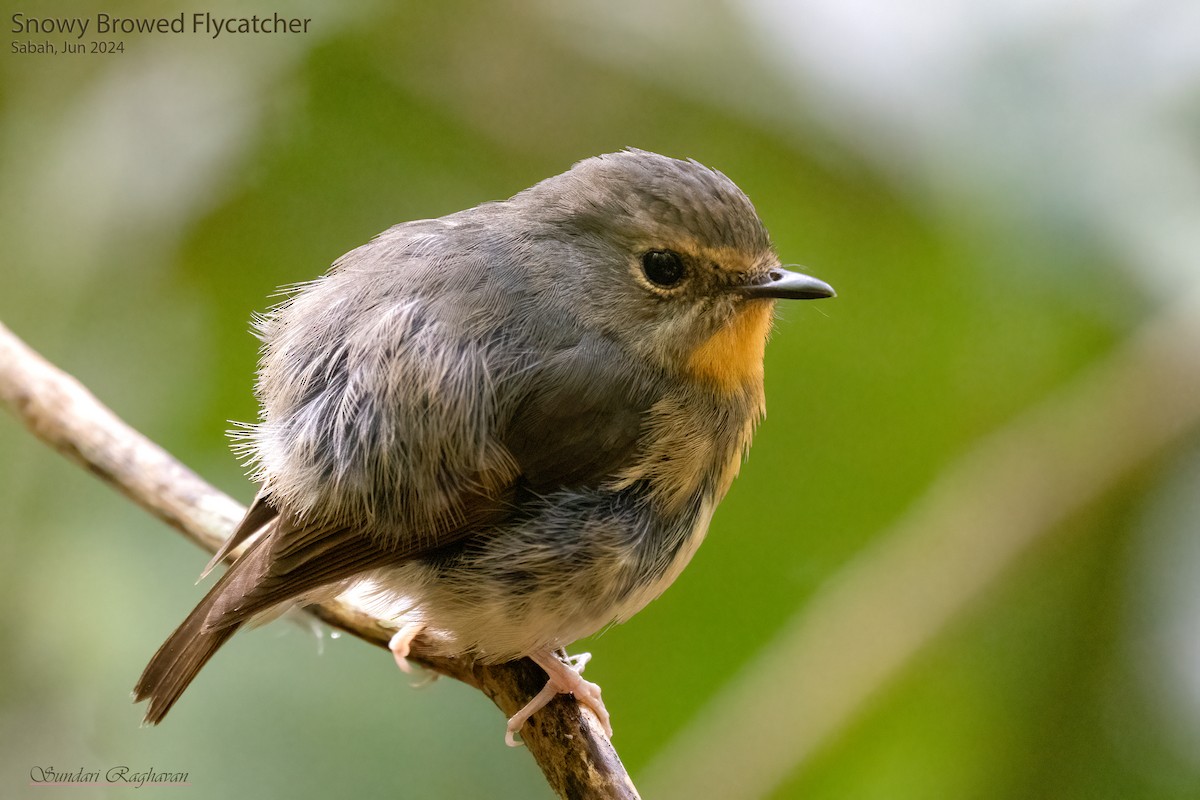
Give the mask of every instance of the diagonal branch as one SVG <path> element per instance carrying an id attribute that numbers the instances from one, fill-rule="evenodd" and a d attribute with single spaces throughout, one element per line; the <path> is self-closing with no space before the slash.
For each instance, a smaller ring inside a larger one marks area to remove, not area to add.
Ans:
<path id="1" fill-rule="evenodd" d="M 0 323 L 0 401 L 40 439 L 212 553 L 244 513 L 244 508 L 197 476 L 161 448 L 125 424 L 72 377 L 52 366 Z M 562 694 L 526 724 L 521 736 L 554 791 L 564 798 L 638 798 L 638 794 L 613 747 L 590 712 L 585 711 L 569 697 Z M 516 712 L 545 682 L 545 674 L 528 659 L 492 667 L 466 659 L 423 656 L 418 637 L 411 658 L 429 669 L 469 684 L 487 695 L 507 716 Z M 307 608 L 318 619 L 385 649 L 394 630 L 384 621 L 341 599 Z"/>

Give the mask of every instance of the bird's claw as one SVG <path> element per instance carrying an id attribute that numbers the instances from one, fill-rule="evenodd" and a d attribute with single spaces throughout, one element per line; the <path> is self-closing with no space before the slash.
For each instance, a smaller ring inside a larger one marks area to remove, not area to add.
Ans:
<path id="1" fill-rule="evenodd" d="M 580 674 L 592 656 L 586 652 L 574 657 L 568 657 L 566 663 L 553 653 L 535 655 L 530 658 L 546 671 L 548 678 L 544 688 L 521 709 L 509 719 L 505 737 L 505 743 L 512 747 L 520 746 L 514 735 L 521 730 L 527 720 L 560 693 L 572 693 L 580 705 L 589 709 L 595 716 L 607 736 L 613 736 L 610 718 L 602 700 L 601 689 L 597 684 L 584 680 Z"/>

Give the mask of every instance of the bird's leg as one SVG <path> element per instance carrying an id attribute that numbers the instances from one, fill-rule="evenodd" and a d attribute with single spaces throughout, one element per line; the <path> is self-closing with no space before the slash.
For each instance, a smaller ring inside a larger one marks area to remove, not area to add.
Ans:
<path id="1" fill-rule="evenodd" d="M 412 641 L 423 631 L 424 625 L 418 622 L 406 622 L 391 638 L 388 646 L 394 657 L 398 667 L 407 674 L 411 674 L 412 667 L 407 658 L 409 654 Z"/>
<path id="2" fill-rule="evenodd" d="M 612 736 L 610 718 L 601 698 L 601 689 L 597 684 L 584 680 L 580 674 L 590 657 L 590 653 L 568 659 L 569 663 L 564 663 L 553 651 L 530 656 L 548 675 L 547 685 L 519 711 L 509 719 L 505 739 L 509 746 L 519 746 L 514 736 L 531 716 L 551 701 L 559 693 L 571 693 L 582 704 L 595 714 L 606 734 Z"/>

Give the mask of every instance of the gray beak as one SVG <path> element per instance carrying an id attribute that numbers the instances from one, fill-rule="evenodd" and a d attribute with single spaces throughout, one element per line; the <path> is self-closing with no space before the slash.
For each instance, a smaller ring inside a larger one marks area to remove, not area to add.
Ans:
<path id="1" fill-rule="evenodd" d="M 777 267 L 769 271 L 764 281 L 744 286 L 740 289 L 744 295 L 753 298 L 806 299 L 817 299 L 835 297 L 836 293 L 830 285 L 816 278 L 800 273 Z"/>

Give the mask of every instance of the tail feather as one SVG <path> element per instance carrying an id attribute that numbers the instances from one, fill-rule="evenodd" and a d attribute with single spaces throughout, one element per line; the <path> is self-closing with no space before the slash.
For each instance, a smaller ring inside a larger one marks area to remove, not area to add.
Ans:
<path id="1" fill-rule="evenodd" d="M 143 720 L 149 724 L 159 724 L 208 660 L 236 631 L 238 626 L 228 626 L 212 630 L 204 630 L 204 618 L 207 614 L 207 608 L 198 607 L 159 649 L 145 670 L 134 690 L 136 702 L 150 700 Z"/>
<path id="2" fill-rule="evenodd" d="M 210 658 L 246 621 L 245 617 L 232 612 L 241 600 L 241 595 L 260 578 L 267 561 L 265 539 L 259 539 L 220 579 L 152 657 L 134 689 L 135 702 L 150 701 L 143 721 L 158 725 Z"/>
<path id="3" fill-rule="evenodd" d="M 398 562 L 407 555 L 376 544 L 369 536 L 346 527 L 324 525 L 298 526 L 293 518 L 277 516 L 263 523 L 275 511 L 259 498 L 234 535 L 249 543 L 244 551 L 153 656 L 134 689 L 136 702 L 149 700 L 145 721 L 155 725 L 163 718 L 214 653 L 243 625 L 260 621 L 286 604 L 310 601 L 324 587 L 336 588 L 346 581 L 371 569 Z"/>

